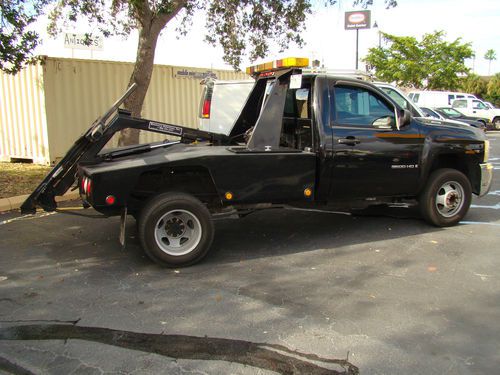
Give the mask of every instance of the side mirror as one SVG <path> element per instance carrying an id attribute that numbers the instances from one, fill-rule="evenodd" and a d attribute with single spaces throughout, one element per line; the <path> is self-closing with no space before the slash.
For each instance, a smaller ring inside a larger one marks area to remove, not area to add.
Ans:
<path id="1" fill-rule="evenodd" d="M 412 116 L 410 111 L 406 109 L 405 109 L 400 113 L 399 120 L 399 127 L 402 127 L 407 125 L 410 124 Z"/>
<path id="2" fill-rule="evenodd" d="M 379 129 L 392 129 L 394 125 L 395 121 L 394 122 L 394 117 L 390 116 L 384 116 L 386 117 L 382 117 L 375 120 L 372 124 L 373 127 Z"/>

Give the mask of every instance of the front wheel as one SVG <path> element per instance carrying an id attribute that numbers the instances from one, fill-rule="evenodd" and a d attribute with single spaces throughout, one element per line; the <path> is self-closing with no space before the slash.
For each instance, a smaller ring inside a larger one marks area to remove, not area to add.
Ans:
<path id="1" fill-rule="evenodd" d="M 147 255 L 155 262 L 168 267 L 179 267 L 191 265 L 202 259 L 208 251 L 212 242 L 214 234 L 214 228 L 209 211 L 199 200 L 187 194 L 173 193 L 166 193 L 152 199 L 142 210 L 139 219 L 138 231 L 142 246 Z"/>
<path id="2" fill-rule="evenodd" d="M 472 194 L 471 184 L 467 177 L 461 172 L 453 169 L 439 169 L 431 173 L 425 188 L 419 198 L 419 203 L 421 214 L 428 223 L 440 227 L 452 226 L 458 223 L 466 214 L 469 208 L 471 202 Z"/>

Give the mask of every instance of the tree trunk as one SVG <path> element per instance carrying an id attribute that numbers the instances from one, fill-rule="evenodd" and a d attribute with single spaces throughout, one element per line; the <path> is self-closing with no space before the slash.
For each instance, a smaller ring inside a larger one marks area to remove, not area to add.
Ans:
<path id="1" fill-rule="evenodd" d="M 169 21 L 177 15 L 186 5 L 186 1 L 174 1 L 172 9 L 170 13 L 154 14 L 150 8 L 148 1 L 142 1 L 137 1 L 134 6 L 138 23 L 140 26 L 137 52 L 137 56 L 133 72 L 130 78 L 128 87 L 135 82 L 138 86 L 132 95 L 125 101 L 124 105 L 127 110 L 131 111 L 133 116 L 140 117 L 142 108 L 152 76 L 155 52 L 158 38 L 161 31 Z M 118 146 L 131 145 L 139 143 L 139 129 L 126 129 L 121 132 L 118 143 Z"/>
<path id="2" fill-rule="evenodd" d="M 131 111 L 133 116 L 140 117 L 146 94 L 151 80 L 156 46 L 160 30 L 155 30 L 151 28 L 142 27 L 139 32 L 139 37 L 137 55 L 135 66 L 129 81 L 128 88 L 135 82 L 138 86 L 132 95 L 125 101 L 124 105 L 127 110 Z M 118 142 L 119 146 L 131 145 L 139 143 L 139 129 L 126 129 L 121 132 Z"/>

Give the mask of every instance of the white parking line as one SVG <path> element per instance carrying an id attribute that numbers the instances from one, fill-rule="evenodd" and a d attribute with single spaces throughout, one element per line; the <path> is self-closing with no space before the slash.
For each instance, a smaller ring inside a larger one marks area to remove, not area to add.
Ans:
<path id="1" fill-rule="evenodd" d="M 500 196 L 500 190 L 495 190 L 497 191 L 491 191 L 486 195 L 493 195 L 497 196 L 496 195 Z"/>
<path id="2" fill-rule="evenodd" d="M 481 222 L 474 221 L 460 221 L 459 224 L 472 225 L 485 225 L 496 226 L 500 226 L 500 223 Z"/>
<path id="3" fill-rule="evenodd" d="M 496 210 L 500 209 L 500 203 L 496 203 L 498 204 L 492 206 L 480 205 L 472 205 L 469 207 L 473 208 L 477 208 L 492 209 Z"/>
<path id="4" fill-rule="evenodd" d="M 56 214 L 58 212 L 45 212 L 47 213 L 43 213 L 32 215 L 33 214 L 25 215 L 11 219 L 5 220 L 0 222 L 0 225 L 3 225 L 8 224 L 12 222 L 18 221 L 35 219 L 44 217 Z"/>

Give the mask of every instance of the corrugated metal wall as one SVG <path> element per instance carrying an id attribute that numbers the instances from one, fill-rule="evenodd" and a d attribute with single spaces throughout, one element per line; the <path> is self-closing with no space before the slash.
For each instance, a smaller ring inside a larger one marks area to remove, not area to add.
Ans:
<path id="1" fill-rule="evenodd" d="M 12 158 L 31 159 L 36 163 L 47 164 L 49 159 L 49 153 L 46 116 L 45 115 L 45 98 L 43 90 L 43 71 L 41 66 L 31 66 L 14 76 L 0 73 L 0 159 L 8 161 Z"/>
<path id="2" fill-rule="evenodd" d="M 46 58 L 43 68 L 43 80 L 40 66 L 30 66 L 14 77 L 2 75 L 2 124 L 2 147 L 0 154 L 4 158 L 15 157 L 23 149 L 22 157 L 32 158 L 39 162 L 53 163 L 60 158 L 80 135 L 124 93 L 133 68 L 132 63 L 56 58 Z M 181 71 L 206 73 L 207 69 L 155 65 L 152 78 L 143 108 L 142 117 L 196 128 L 198 121 L 197 114 L 202 87 L 199 78 L 180 78 L 177 73 Z M 213 70 L 218 79 L 227 80 L 249 78 L 243 73 L 220 70 Z M 159 140 L 164 136 L 142 131 L 141 142 Z M 17 143 L 15 151 L 12 147 L 12 134 L 17 129 L 28 129 L 16 136 Z M 9 102 L 9 107 L 4 111 L 3 99 Z M 44 155 L 41 159 L 33 150 Z M 26 76 L 37 79 L 22 78 Z M 4 122 L 4 117 L 10 120 Z M 18 81 L 23 83 L 13 84 Z"/>

